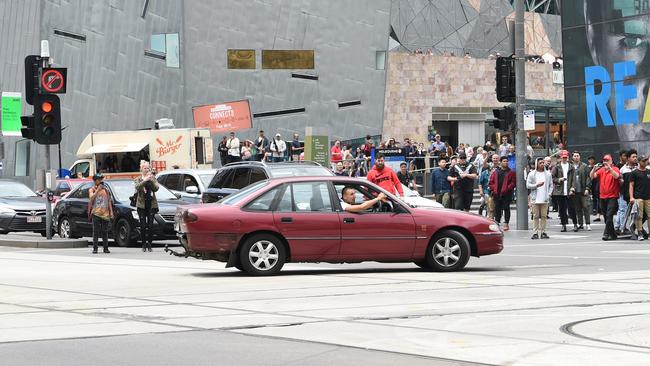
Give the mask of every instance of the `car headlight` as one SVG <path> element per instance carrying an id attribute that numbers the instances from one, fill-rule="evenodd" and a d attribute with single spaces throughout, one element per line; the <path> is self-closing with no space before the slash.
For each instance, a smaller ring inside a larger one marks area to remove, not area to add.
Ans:
<path id="1" fill-rule="evenodd" d="M 489 226 L 489 230 L 493 231 L 494 232 L 501 232 L 500 226 L 495 223 L 494 224 L 490 224 Z"/>
<path id="2" fill-rule="evenodd" d="M 14 214 L 16 213 L 15 210 L 12 209 L 8 207 L 4 206 L 0 206 L 0 214 Z"/>
<path id="3" fill-rule="evenodd" d="M 139 220 L 139 216 L 137 212 L 138 211 L 132 210 L 131 212 L 132 216 L 135 220 Z"/>

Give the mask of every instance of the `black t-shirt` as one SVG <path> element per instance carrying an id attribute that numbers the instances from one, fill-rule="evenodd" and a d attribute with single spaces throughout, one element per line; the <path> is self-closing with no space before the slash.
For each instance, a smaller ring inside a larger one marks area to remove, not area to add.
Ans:
<path id="1" fill-rule="evenodd" d="M 650 200 L 650 169 L 646 169 L 642 171 L 637 169 L 630 173 L 630 182 L 634 182 L 634 198 L 637 199 Z"/>
<path id="2" fill-rule="evenodd" d="M 466 162 L 465 164 L 457 164 L 450 169 L 450 176 L 452 177 L 459 178 L 459 180 L 454 183 L 454 190 L 457 191 L 470 192 L 474 190 L 474 181 L 476 180 L 467 177 L 462 179 L 460 179 L 460 171 L 470 174 L 477 174 L 477 170 L 474 165 Z"/>
<path id="3" fill-rule="evenodd" d="M 411 174 L 408 172 L 404 174 L 400 171 L 398 173 L 397 171 L 397 176 L 401 183 L 407 186 L 408 187 L 410 182 L 413 179 Z"/>

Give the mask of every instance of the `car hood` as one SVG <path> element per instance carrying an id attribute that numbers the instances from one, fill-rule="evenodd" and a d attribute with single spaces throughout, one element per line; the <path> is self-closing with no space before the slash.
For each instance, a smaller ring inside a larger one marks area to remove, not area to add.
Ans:
<path id="1" fill-rule="evenodd" d="M 173 200 L 169 201 L 165 200 L 167 201 L 158 201 L 159 211 L 160 214 L 174 214 L 176 211 L 177 207 L 182 205 L 186 205 L 186 202 L 182 202 L 181 200 Z"/>
<path id="2" fill-rule="evenodd" d="M 404 202 L 405 202 L 410 205 L 414 206 L 418 208 L 443 208 L 443 206 L 439 203 L 435 201 L 419 196 L 408 196 L 402 198 Z"/>
<path id="3" fill-rule="evenodd" d="M 39 196 L 32 197 L 8 197 L 0 198 L 0 205 L 8 207 L 12 209 L 29 210 L 41 210 L 45 209 L 46 203 L 44 198 Z"/>

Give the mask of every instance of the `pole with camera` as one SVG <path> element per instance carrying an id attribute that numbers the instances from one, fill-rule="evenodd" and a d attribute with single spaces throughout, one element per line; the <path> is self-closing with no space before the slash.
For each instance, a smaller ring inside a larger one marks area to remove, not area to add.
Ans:
<path id="1" fill-rule="evenodd" d="M 28 55 L 25 59 L 25 76 L 26 102 L 35 107 L 32 116 L 21 116 L 22 125 L 21 133 L 24 138 L 33 140 L 38 144 L 45 145 L 45 157 L 46 179 L 45 187 L 46 197 L 46 234 L 49 241 L 52 237 L 52 207 L 51 202 L 53 198 L 52 190 L 56 175 L 51 170 L 51 158 L 50 145 L 58 145 L 61 141 L 61 112 L 59 96 L 55 95 L 65 93 L 67 69 L 49 67 L 53 61 L 50 57 L 48 40 L 42 40 L 40 55 Z"/>

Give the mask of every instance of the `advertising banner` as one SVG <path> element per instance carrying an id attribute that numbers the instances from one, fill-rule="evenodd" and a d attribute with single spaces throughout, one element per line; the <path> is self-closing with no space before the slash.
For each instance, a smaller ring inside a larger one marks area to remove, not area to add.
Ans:
<path id="1" fill-rule="evenodd" d="M 248 100 L 230 102 L 193 107 L 192 109 L 194 122 L 196 128 L 209 128 L 213 134 L 219 134 L 248 129 L 252 128 L 252 117 Z"/>
<path id="2" fill-rule="evenodd" d="M 329 167 L 330 150 L 329 147 L 329 136 L 306 136 L 304 142 L 305 140 L 305 161 L 314 161 L 326 167 Z"/>
<path id="3" fill-rule="evenodd" d="M 2 135 L 7 136 L 21 136 L 21 129 L 22 125 L 20 120 L 21 114 L 21 93 L 7 92 L 2 92 L 1 99 L 1 116 L 0 116 L 2 123 Z"/>
<path id="4" fill-rule="evenodd" d="M 385 165 L 391 168 L 397 173 L 400 169 L 400 164 L 406 161 L 403 150 L 400 148 L 389 148 L 385 149 L 376 149 L 373 158 L 372 165 L 374 165 L 374 157 L 379 153 L 384 154 Z"/>
<path id="5" fill-rule="evenodd" d="M 593 0 L 562 1 L 565 102 L 569 148 L 578 150 L 586 154 L 594 154 L 599 158 L 604 153 L 615 153 L 620 150 L 634 148 L 644 154 L 650 152 L 650 99 L 647 94 L 650 87 L 650 41 L 648 37 L 650 29 L 650 1 Z"/>

